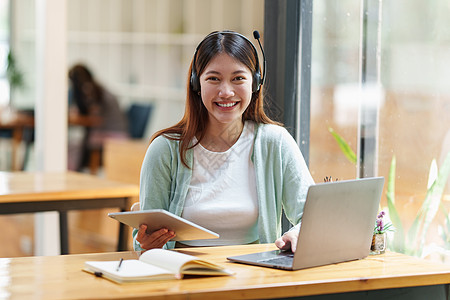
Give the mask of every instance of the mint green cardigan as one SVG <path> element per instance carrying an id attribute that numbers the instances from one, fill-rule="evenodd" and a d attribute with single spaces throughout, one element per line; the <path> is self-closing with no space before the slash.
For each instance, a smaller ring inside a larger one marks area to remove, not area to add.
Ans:
<path id="1" fill-rule="evenodd" d="M 296 142 L 286 129 L 280 126 L 269 124 L 257 124 L 255 128 L 255 135 L 253 147 L 253 152 L 251 157 L 255 170 L 257 194 L 259 203 L 259 216 L 258 220 L 259 238 L 259 243 L 272 243 L 281 235 L 281 227 L 282 207 L 291 224 L 295 225 L 300 223 L 307 192 L 309 186 L 314 183 L 303 157 Z M 149 146 L 142 164 L 140 180 L 140 210 L 155 209 L 164 209 L 181 217 L 192 174 L 192 170 L 182 165 L 179 150 L 179 142 L 159 136 Z M 186 154 L 187 164 L 191 167 L 193 158 L 193 150 L 188 150 Z M 136 240 L 137 229 L 133 233 L 134 246 L 135 250 L 143 250 Z M 170 241 L 164 246 L 168 249 L 174 248 L 175 242 Z"/>

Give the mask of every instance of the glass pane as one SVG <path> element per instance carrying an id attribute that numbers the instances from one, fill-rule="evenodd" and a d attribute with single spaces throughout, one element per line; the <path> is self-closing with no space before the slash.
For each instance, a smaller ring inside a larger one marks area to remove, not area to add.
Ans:
<path id="1" fill-rule="evenodd" d="M 329 1 L 313 1 L 313 31 L 311 85 L 311 121 L 310 150 L 310 170 L 316 182 L 322 181 L 325 176 L 342 179 L 356 178 L 356 165 L 347 160 L 337 145 L 329 131 L 330 128 L 344 137 L 356 154 L 357 146 L 358 116 L 359 103 L 358 96 L 359 64 L 359 43 L 360 11 L 359 0 Z"/>
<path id="2" fill-rule="evenodd" d="M 395 203 L 405 235 L 411 232 L 411 226 L 426 198 L 429 172 L 433 159 L 437 160 L 437 165 L 440 170 L 445 157 L 450 150 L 450 87 L 448 83 L 450 58 L 450 18 L 450 6 L 447 1 L 437 0 L 426 2 L 419 0 L 408 0 L 388 1 L 370 0 L 365 2 L 380 5 L 380 11 L 369 7 L 368 14 L 381 15 L 377 20 L 379 33 L 377 46 L 380 51 L 379 70 L 381 89 L 375 89 L 375 96 L 381 98 L 378 122 L 378 140 L 377 175 L 385 177 L 385 190 L 392 158 L 396 157 Z M 360 92 L 359 74 L 361 63 L 359 57 L 361 29 L 361 6 L 364 1 L 350 0 L 336 2 L 314 0 L 313 21 L 311 120 L 311 143 L 310 168 L 315 180 L 320 183 L 326 175 L 348 180 L 357 177 L 356 165 L 348 160 L 327 129 L 332 128 L 347 141 L 352 150 L 357 153 L 358 143 Z M 406 243 L 403 251 L 437 260 L 448 259 L 450 233 L 446 228 L 445 217 L 450 209 L 450 185 L 448 181 L 443 196 L 437 197 L 435 214 L 431 213 L 432 222 L 428 228 L 413 235 L 415 239 L 407 240 L 405 236 L 396 237 L 396 242 L 402 240 Z M 412 247 L 423 232 L 425 245 Z M 382 207 L 388 205 L 385 192 L 382 198 Z M 376 51 L 367 51 L 368 55 L 376 55 Z M 439 199 L 442 205 L 439 209 Z"/>
<path id="3" fill-rule="evenodd" d="M 450 41 L 449 19 L 450 7 L 447 1 L 433 1 L 425 3 L 419 0 L 387 1 L 383 3 L 381 77 L 386 93 L 385 103 L 380 113 L 380 162 L 379 166 L 380 174 L 388 174 L 391 158 L 396 155 L 396 206 L 407 232 L 426 197 L 429 171 L 433 159 L 437 159 L 438 167 L 442 166 L 445 154 L 450 150 L 450 89 L 447 80 L 450 76 L 448 66 L 450 62 L 449 39 Z M 424 233 L 426 246 L 418 250 L 428 251 L 433 243 L 449 250 L 448 237 L 439 235 L 438 226 L 444 226 L 444 211 L 449 209 L 449 187 L 448 183 L 442 209 L 436 211 L 436 215 L 427 232 Z M 434 251 L 429 257 L 437 258 L 441 256 Z"/>

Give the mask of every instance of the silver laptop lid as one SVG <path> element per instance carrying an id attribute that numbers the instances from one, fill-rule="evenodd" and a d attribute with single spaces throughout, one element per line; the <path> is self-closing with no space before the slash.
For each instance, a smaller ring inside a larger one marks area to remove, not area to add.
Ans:
<path id="1" fill-rule="evenodd" d="M 302 219 L 302 225 L 300 229 L 297 248 L 294 258 L 293 269 L 298 269 L 364 258 L 369 254 L 373 231 L 383 188 L 384 177 L 377 177 L 327 183 L 321 183 L 311 186 L 308 191 L 307 198 Z"/>

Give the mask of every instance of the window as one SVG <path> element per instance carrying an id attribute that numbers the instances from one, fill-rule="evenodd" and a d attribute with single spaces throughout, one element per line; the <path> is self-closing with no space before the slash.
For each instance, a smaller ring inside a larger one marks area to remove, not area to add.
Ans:
<path id="1" fill-rule="evenodd" d="M 426 196 L 429 170 L 433 159 L 441 166 L 445 156 L 450 149 L 450 86 L 448 82 L 450 57 L 450 21 L 447 17 L 450 12 L 450 6 L 447 1 L 424 2 L 419 0 L 387 1 L 361 1 L 355 0 L 333 1 L 314 1 L 313 15 L 310 158 L 310 169 L 316 181 L 322 181 L 325 176 L 343 179 L 359 177 L 359 173 L 355 164 L 348 161 L 329 132 L 330 127 L 345 139 L 353 150 L 357 152 L 360 132 L 364 129 L 359 112 L 361 101 L 375 103 L 374 107 L 368 107 L 363 113 L 377 113 L 374 126 L 377 142 L 373 158 L 375 162 L 375 175 L 384 176 L 387 183 L 392 157 L 396 158 L 395 203 L 406 233 L 409 229 Z M 444 221 L 445 211 L 449 210 L 449 199 L 450 189 L 448 184 L 442 200 L 442 209 L 438 211 L 426 234 L 426 245 L 435 244 L 445 249 L 449 248 L 442 237 L 446 235 Z M 362 48 L 361 35 L 366 43 L 367 69 L 363 70 L 360 54 Z M 368 15 L 367 33 L 361 33 L 364 17 Z M 386 206 L 387 200 L 383 194 L 381 206 Z M 361 94 L 361 83 L 365 88 Z M 360 75 L 364 72 L 366 77 Z"/>

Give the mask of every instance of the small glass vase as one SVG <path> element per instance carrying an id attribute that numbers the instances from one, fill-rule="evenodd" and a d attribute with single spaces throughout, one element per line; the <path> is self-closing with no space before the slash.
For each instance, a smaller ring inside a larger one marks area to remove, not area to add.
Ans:
<path id="1" fill-rule="evenodd" d="M 371 247 L 371 254 L 381 254 L 385 253 L 386 247 L 386 233 L 379 233 L 373 235 Z"/>

